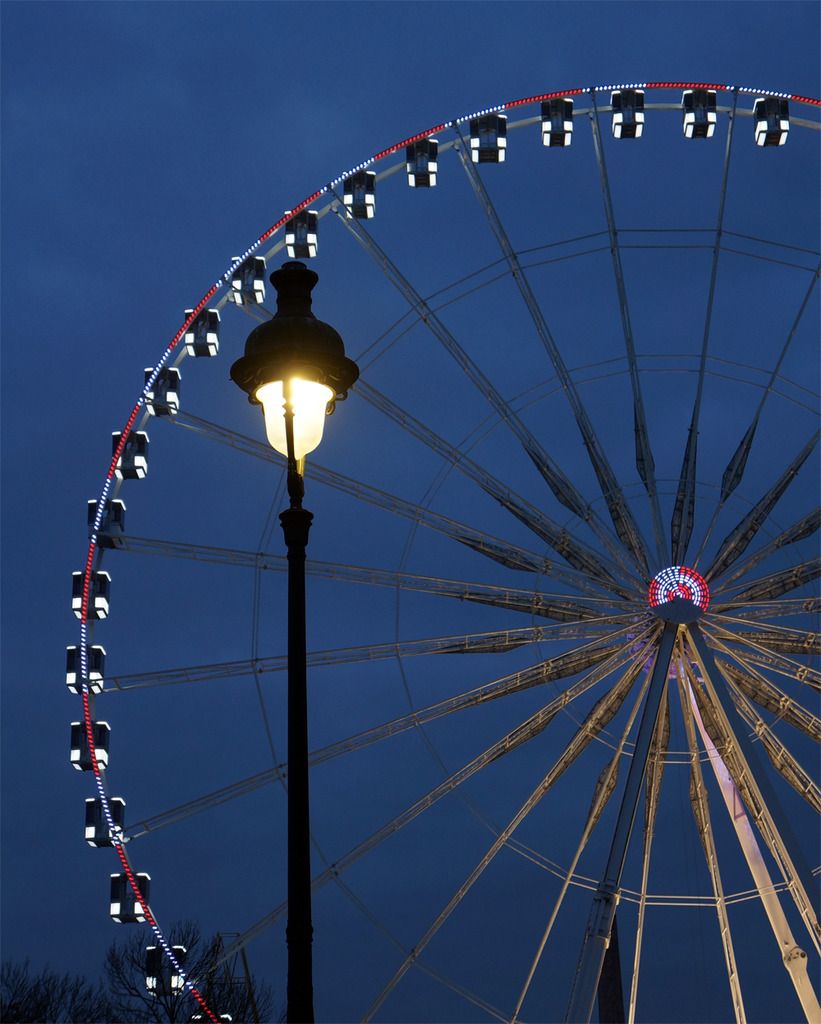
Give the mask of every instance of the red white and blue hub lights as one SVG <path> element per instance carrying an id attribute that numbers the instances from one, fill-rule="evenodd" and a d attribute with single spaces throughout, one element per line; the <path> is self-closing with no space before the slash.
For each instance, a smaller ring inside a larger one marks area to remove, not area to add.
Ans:
<path id="1" fill-rule="evenodd" d="M 556 99 L 587 95 L 595 102 L 596 94 L 628 90 L 684 90 L 697 89 L 731 93 L 736 99 L 741 94 L 754 94 L 819 107 L 821 100 L 787 93 L 725 84 L 658 81 L 617 85 L 600 85 L 554 91 L 510 101 L 443 122 L 400 141 L 356 165 L 295 204 L 238 257 L 234 257 L 226 271 L 187 312 L 186 318 L 146 378 L 145 384 L 123 427 L 98 499 L 83 571 L 82 600 L 77 611 L 80 623 L 79 663 L 84 727 L 95 785 L 114 850 L 121 864 L 135 901 L 176 973 L 212 1023 L 218 1024 L 218 1019 L 194 984 L 189 980 L 140 890 L 136 874 L 125 851 L 122 829 L 115 821 L 104 779 L 104 767 L 98 759 L 94 739 L 92 696 L 100 687 L 92 675 L 89 657 L 91 646 L 91 625 L 96 618 L 92 593 L 94 576 L 100 564 L 100 535 L 107 502 L 117 477 L 116 470 L 138 418 L 152 397 L 154 385 L 188 330 L 216 294 L 231 283 L 237 269 L 293 218 L 321 197 L 333 195 L 335 187 L 351 176 L 408 147 L 435 134 L 485 116 Z M 703 578 L 691 568 L 673 565 L 659 573 L 651 582 L 648 597 L 652 609 L 663 614 L 665 607 L 681 606 L 683 600 L 700 616 L 709 604 L 709 590 Z"/>
<path id="2" fill-rule="evenodd" d="M 708 585 L 702 576 L 693 569 L 685 566 L 671 566 L 658 573 L 651 582 L 648 591 L 648 602 L 652 609 L 663 612 L 665 606 L 677 601 L 685 601 L 695 606 L 699 613 L 705 612 L 709 605 L 710 595 Z"/>

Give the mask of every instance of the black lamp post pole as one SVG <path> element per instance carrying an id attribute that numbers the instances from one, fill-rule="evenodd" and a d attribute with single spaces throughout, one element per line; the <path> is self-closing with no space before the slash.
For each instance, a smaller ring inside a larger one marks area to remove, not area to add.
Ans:
<path id="1" fill-rule="evenodd" d="M 303 482 L 301 467 L 295 458 L 292 386 L 294 378 L 324 385 L 329 399 L 325 410 L 332 412 L 335 402 L 345 398 L 360 374 L 356 363 L 346 357 L 342 339 L 333 327 L 317 319 L 311 310 L 311 292 L 319 277 L 301 262 L 291 260 L 269 277 L 277 292 L 277 314 L 254 329 L 246 340 L 244 355 L 231 366 L 231 377 L 253 403 L 265 406 L 265 416 L 278 415 L 275 402 L 262 396 L 266 385 L 282 381 L 290 507 L 279 515 L 287 546 L 288 568 L 288 918 L 286 933 L 288 951 L 287 1024 L 313 1024 L 312 943 L 307 698 L 305 587 L 305 554 L 313 514 L 302 508 Z M 280 433 L 274 430 L 273 447 L 282 453 Z"/>
<path id="2" fill-rule="evenodd" d="M 302 507 L 303 482 L 293 455 L 293 414 L 289 401 L 285 412 L 288 447 L 288 489 L 291 507 L 279 514 L 287 547 L 288 569 L 288 822 L 288 879 L 287 883 L 288 913 L 286 936 L 288 951 L 287 1024 L 313 1024 L 312 941 L 308 743 L 305 588 L 305 562 L 307 542 L 313 515 Z"/>

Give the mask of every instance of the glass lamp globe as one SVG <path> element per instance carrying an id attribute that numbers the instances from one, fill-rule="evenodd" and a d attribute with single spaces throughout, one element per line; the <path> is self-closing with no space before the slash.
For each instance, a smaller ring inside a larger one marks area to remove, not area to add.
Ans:
<path id="1" fill-rule="evenodd" d="M 267 438 L 273 448 L 287 457 L 287 448 L 285 422 L 286 391 L 293 410 L 294 457 L 298 461 L 317 448 L 322 438 L 328 403 L 335 398 L 333 390 L 322 383 L 294 377 L 287 381 L 277 380 L 260 386 L 255 393 L 255 398 L 262 404 Z"/>

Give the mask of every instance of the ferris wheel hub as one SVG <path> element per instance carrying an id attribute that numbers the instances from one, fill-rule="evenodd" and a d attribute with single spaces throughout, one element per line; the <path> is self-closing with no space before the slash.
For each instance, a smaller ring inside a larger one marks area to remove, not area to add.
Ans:
<path id="1" fill-rule="evenodd" d="M 671 566 L 658 573 L 651 582 L 648 591 L 648 603 L 653 614 L 666 621 L 683 624 L 697 621 L 709 606 L 710 595 L 708 585 L 702 576 L 694 570 L 685 566 Z"/>

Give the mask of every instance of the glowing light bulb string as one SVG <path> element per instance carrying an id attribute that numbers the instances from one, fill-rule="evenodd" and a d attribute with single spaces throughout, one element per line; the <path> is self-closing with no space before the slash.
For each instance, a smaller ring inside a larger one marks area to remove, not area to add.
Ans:
<path id="1" fill-rule="evenodd" d="M 112 840 L 135 900 L 142 908 L 146 920 L 166 955 L 182 979 L 184 986 L 197 1001 L 213 1024 L 219 1024 L 218 1019 L 195 986 L 187 977 L 141 893 L 133 870 L 124 849 L 121 832 L 114 822 L 107 793 L 96 754 L 91 713 L 87 648 L 90 640 L 89 613 L 94 566 L 98 553 L 98 536 L 116 470 L 135 423 L 156 380 L 187 331 L 217 292 L 229 282 L 238 267 L 292 218 L 349 176 L 366 168 L 416 142 L 428 138 L 439 132 L 479 117 L 557 98 L 627 89 L 679 89 L 700 88 L 779 97 L 799 103 L 819 107 L 821 100 L 784 92 L 721 84 L 658 81 L 654 82 L 588 86 L 548 92 L 510 101 L 455 118 L 413 135 L 375 154 L 337 177 L 295 205 L 264 232 L 239 256 L 233 259 L 223 276 L 212 285 L 190 312 L 154 367 L 122 430 L 120 439 L 112 457 L 98 502 L 90 537 L 83 575 L 80 623 L 80 662 L 84 724 L 95 784 Z"/>

